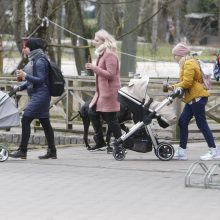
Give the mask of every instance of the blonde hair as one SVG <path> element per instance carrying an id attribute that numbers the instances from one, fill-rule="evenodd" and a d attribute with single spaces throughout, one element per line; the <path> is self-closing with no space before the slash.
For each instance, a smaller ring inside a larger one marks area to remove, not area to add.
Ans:
<path id="1" fill-rule="evenodd" d="M 103 43 L 106 47 L 107 51 L 112 52 L 117 52 L 117 44 L 115 38 L 106 31 L 107 30 L 102 29 L 98 31 L 95 34 L 95 36 L 103 41 L 105 43 Z"/>

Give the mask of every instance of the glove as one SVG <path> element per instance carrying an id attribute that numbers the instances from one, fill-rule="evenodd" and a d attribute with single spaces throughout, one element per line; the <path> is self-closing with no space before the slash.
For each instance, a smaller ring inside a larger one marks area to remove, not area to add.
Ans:
<path id="1" fill-rule="evenodd" d="M 174 93 L 176 97 L 181 98 L 183 97 L 184 91 L 181 87 L 178 87 L 174 89 L 173 93 Z"/>
<path id="2" fill-rule="evenodd" d="M 19 87 L 18 85 L 14 85 L 13 87 L 13 91 L 14 90 L 18 91 Z"/>
<path id="3" fill-rule="evenodd" d="M 12 88 L 12 90 L 8 93 L 9 97 L 14 96 L 12 95 L 16 94 L 16 92 L 20 90 L 20 87 L 18 85 L 14 85 Z"/>

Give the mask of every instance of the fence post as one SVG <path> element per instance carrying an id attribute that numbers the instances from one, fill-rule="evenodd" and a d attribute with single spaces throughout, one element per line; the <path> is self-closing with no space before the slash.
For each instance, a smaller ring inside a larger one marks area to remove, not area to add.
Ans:
<path id="1" fill-rule="evenodd" d="M 3 48 L 2 39 L 2 35 L 0 35 L 0 76 L 4 75 L 3 74 Z"/>
<path id="2" fill-rule="evenodd" d="M 68 89 L 70 88 L 68 87 L 73 88 L 73 80 L 69 79 L 67 81 L 67 99 L 66 104 L 67 118 L 66 125 L 67 125 L 66 129 L 72 129 L 72 123 L 69 123 L 70 120 L 72 116 L 73 108 L 73 98 L 71 93 L 74 91 L 72 89 Z"/>

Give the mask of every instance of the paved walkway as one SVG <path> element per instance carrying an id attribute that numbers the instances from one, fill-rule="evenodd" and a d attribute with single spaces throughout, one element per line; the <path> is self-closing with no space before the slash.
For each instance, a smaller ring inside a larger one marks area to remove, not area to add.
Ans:
<path id="1" fill-rule="evenodd" d="M 193 162 L 197 161 L 200 155 L 206 152 L 206 147 L 204 143 L 190 144 L 188 161 L 171 161 L 167 162 L 159 161 L 152 152 L 144 154 L 128 151 L 125 160 L 120 162 L 115 160 L 112 155 L 105 152 L 89 152 L 82 146 L 58 149 L 58 160 L 38 160 L 37 156 L 43 154 L 45 150 L 36 150 L 28 151 L 28 160 L 8 159 L 7 161 L 0 163 L 1 171 L 1 180 L 0 184 L 1 200 L 0 198 L 1 219 L 8 220 L 110 220 L 159 220 L 164 219 L 177 220 L 188 219 L 193 220 L 214 219 L 218 219 L 220 215 L 219 209 L 220 203 L 219 189 L 187 188 L 184 185 L 184 176 L 189 167 Z M 213 162 L 205 162 L 209 165 Z"/>

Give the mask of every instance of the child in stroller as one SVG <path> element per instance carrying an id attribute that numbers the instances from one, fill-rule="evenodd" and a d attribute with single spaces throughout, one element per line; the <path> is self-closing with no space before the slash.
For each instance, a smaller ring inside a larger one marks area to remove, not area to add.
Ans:
<path id="1" fill-rule="evenodd" d="M 175 123 L 177 119 L 173 109 L 170 105 L 176 97 L 181 97 L 183 94 L 182 90 L 179 88 L 170 95 L 164 100 L 160 102 L 155 101 L 147 95 L 147 86 L 149 81 L 149 77 L 145 77 L 140 79 L 131 79 L 127 87 L 124 87 L 119 90 L 119 98 L 120 102 L 127 106 L 133 114 L 133 119 L 136 124 L 130 129 L 128 133 L 123 134 L 119 139 L 115 140 L 114 145 L 113 155 L 116 160 L 124 160 L 126 153 L 126 149 L 128 149 L 139 152 L 143 153 L 150 152 L 154 148 L 155 155 L 161 160 L 166 161 L 171 160 L 174 155 L 174 149 L 172 145 L 168 143 L 164 142 L 159 142 L 157 138 L 154 135 L 150 126 L 152 119 L 156 118 L 158 122 L 161 127 L 165 128 Z"/>

